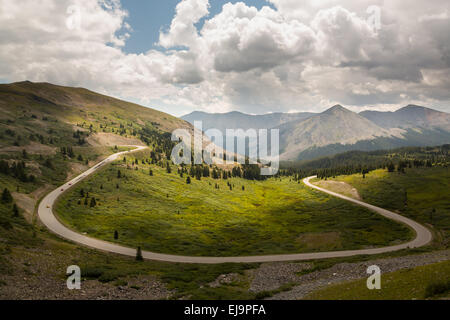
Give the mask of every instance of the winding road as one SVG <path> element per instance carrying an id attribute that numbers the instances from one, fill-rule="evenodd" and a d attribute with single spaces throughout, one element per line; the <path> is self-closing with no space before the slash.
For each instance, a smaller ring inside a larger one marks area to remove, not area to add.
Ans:
<path id="1" fill-rule="evenodd" d="M 432 235 L 429 230 L 417 222 L 395 213 L 366 203 L 361 201 L 338 194 L 311 184 L 310 180 L 316 177 L 310 177 L 303 180 L 306 186 L 317 190 L 367 208 L 387 218 L 404 224 L 413 229 L 416 234 L 416 238 L 410 242 L 393 246 L 369 249 L 341 251 L 275 255 L 230 257 L 213 257 L 185 256 L 162 254 L 146 251 L 142 251 L 143 259 L 177 263 L 208 264 L 233 263 L 248 263 L 271 262 L 296 261 L 354 256 L 359 255 L 372 255 L 395 251 L 408 248 L 415 248 L 427 245 L 432 239 Z M 56 217 L 53 212 L 53 206 L 58 197 L 73 186 L 87 177 L 102 167 L 116 160 L 119 156 L 146 149 L 148 147 L 136 146 L 127 146 L 137 148 L 133 150 L 117 153 L 110 156 L 85 172 L 48 194 L 41 202 L 38 208 L 38 215 L 42 223 L 51 231 L 61 237 L 79 244 L 103 251 L 113 253 L 134 257 L 136 256 L 136 249 L 127 247 L 93 238 L 87 236 L 76 232 L 63 225 Z"/>

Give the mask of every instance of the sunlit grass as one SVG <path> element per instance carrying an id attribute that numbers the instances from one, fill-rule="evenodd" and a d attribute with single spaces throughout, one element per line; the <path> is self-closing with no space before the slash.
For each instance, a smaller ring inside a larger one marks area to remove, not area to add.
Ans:
<path id="1" fill-rule="evenodd" d="M 173 166 L 171 175 L 159 167 L 139 163 L 137 171 L 132 166 L 129 170 L 122 161 L 118 162 L 105 168 L 64 195 L 56 205 L 56 212 L 65 223 L 79 231 L 95 237 L 157 252 L 187 255 L 231 256 L 272 254 L 354 249 L 383 246 L 408 240 L 412 235 L 409 229 L 362 208 L 310 189 L 287 178 L 256 182 L 236 178 L 225 180 L 203 179 L 199 181 L 193 178 L 190 185 L 186 185 L 186 174 L 181 178 Z M 84 204 L 81 189 L 97 199 L 97 206 L 93 208 Z M 114 240 L 114 230 L 119 232 L 119 240 Z M 119 169 L 122 173 L 122 178 L 116 177 Z M 148 175 L 151 167 L 154 176 Z M 232 185 L 231 191 L 227 183 Z"/>
<path id="2" fill-rule="evenodd" d="M 422 223 L 431 224 L 444 233 L 444 243 L 450 239 L 450 169 L 445 167 L 434 167 L 432 168 L 407 168 L 405 173 L 400 173 L 396 172 L 390 173 L 385 170 L 377 170 L 367 174 L 365 178 L 360 174 L 336 177 L 336 180 L 346 182 L 355 187 L 366 202 L 388 209 L 397 211 Z"/>
<path id="3" fill-rule="evenodd" d="M 450 273 L 450 261 L 446 261 L 440 263 L 404 270 L 381 275 L 381 290 L 370 290 L 367 288 L 366 279 L 359 280 L 331 286 L 308 295 L 307 299 L 320 300 L 336 299 L 349 300 L 409 300 L 414 299 L 437 298 L 441 296 L 448 296 L 450 292 L 450 283 L 448 277 Z"/>

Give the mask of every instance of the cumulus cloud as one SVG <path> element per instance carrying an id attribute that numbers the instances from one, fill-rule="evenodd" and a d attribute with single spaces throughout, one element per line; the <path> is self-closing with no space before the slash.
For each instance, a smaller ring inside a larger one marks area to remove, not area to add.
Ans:
<path id="1" fill-rule="evenodd" d="M 253 7 L 248 7 L 243 3 L 226 4 L 221 13 L 206 22 L 202 30 L 202 40 L 204 41 L 210 57 L 213 57 L 215 70 L 222 72 L 235 71 L 239 72 L 259 68 L 267 70 L 294 60 L 299 61 L 303 59 L 312 52 L 315 40 L 314 34 L 310 28 L 295 20 L 288 22 L 276 11 L 268 7 L 264 7 L 259 11 Z"/>
<path id="2" fill-rule="evenodd" d="M 208 0 L 183 0 L 179 2 L 169 28 L 160 32 L 158 46 L 142 54 L 127 54 L 122 50 L 133 31 L 127 11 L 121 6 L 120 0 L 0 0 L 0 78 L 12 81 L 28 79 L 84 87 L 151 105 L 178 115 L 197 109 L 215 112 L 237 110 L 254 113 L 277 111 L 320 111 L 335 103 L 341 103 L 355 110 L 368 108 L 395 109 L 412 102 L 449 111 L 450 93 L 450 3 L 446 0 L 413 1 L 349 0 L 298 1 L 294 0 L 266 0 L 274 6 L 257 9 L 242 2 L 225 4 L 219 13 L 210 17 Z M 367 10 L 370 6 L 379 10 Z"/>

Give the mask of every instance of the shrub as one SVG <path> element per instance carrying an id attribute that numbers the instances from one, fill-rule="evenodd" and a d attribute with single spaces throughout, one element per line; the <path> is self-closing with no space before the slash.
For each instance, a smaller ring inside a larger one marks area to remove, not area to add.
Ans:
<path id="1" fill-rule="evenodd" d="M 450 280 L 446 280 L 448 281 L 440 282 L 436 282 L 428 284 L 425 291 L 425 298 L 427 298 L 442 294 L 447 292 L 450 291 Z"/>
<path id="2" fill-rule="evenodd" d="M 19 210 L 16 204 L 14 204 L 13 207 L 13 215 L 14 217 L 18 217 L 19 215 Z"/>
<path id="3" fill-rule="evenodd" d="M 142 261 L 145 259 L 143 259 L 141 247 L 138 247 L 137 249 L 136 256 L 136 260 L 138 261 Z"/>
<path id="4" fill-rule="evenodd" d="M 6 187 L 3 191 L 2 196 L 1 198 L 3 203 L 11 203 L 13 200 L 12 196 L 10 192 Z"/>
<path id="5" fill-rule="evenodd" d="M 93 279 L 97 279 L 101 276 L 106 272 L 105 268 L 101 267 L 97 267 L 87 266 L 81 268 L 81 274 L 83 278 Z"/>
<path id="6" fill-rule="evenodd" d="M 120 277 L 120 274 L 116 272 L 110 271 L 108 271 L 104 273 L 97 279 L 101 282 L 104 283 L 110 282 L 116 280 Z"/>

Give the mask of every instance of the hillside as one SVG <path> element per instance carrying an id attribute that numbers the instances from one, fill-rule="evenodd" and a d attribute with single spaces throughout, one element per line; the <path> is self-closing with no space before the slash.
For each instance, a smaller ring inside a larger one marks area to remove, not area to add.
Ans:
<path id="1" fill-rule="evenodd" d="M 104 124 L 108 133 L 108 128 L 120 128 L 120 124 L 139 127 L 149 127 L 166 132 L 170 132 L 177 128 L 190 126 L 187 123 L 171 115 L 135 104 L 96 93 L 83 88 L 75 88 L 59 86 L 47 83 L 34 83 L 26 81 L 12 84 L 0 85 L 0 109 L 2 113 L 1 121 L 8 120 L 14 121 L 19 118 L 25 119 L 34 115 L 39 119 L 45 116 L 55 118 L 69 124 L 84 123 L 97 125 Z"/>
<path id="2" fill-rule="evenodd" d="M 72 88 L 43 83 L 20 82 L 0 85 L 0 184 L 11 191 L 19 206 L 26 209 L 25 215 L 31 221 L 36 201 L 53 186 L 63 183 L 70 176 L 85 170 L 107 155 L 117 152 L 119 145 L 154 145 L 157 159 L 167 156 L 172 148 L 171 131 L 177 128 L 186 128 L 192 131 L 192 126 L 186 122 L 162 112 L 106 96 L 81 88 Z"/>
<path id="3" fill-rule="evenodd" d="M 27 82 L 0 85 L 0 154 L 26 151 L 32 154 L 54 154 L 60 147 L 98 147 L 131 144 L 156 143 L 161 144 L 161 141 L 170 138 L 169 133 L 178 128 L 186 128 L 192 130 L 192 126 L 188 123 L 165 113 L 103 95 L 81 88 L 74 88 L 58 86 L 46 83 L 33 83 Z"/>

